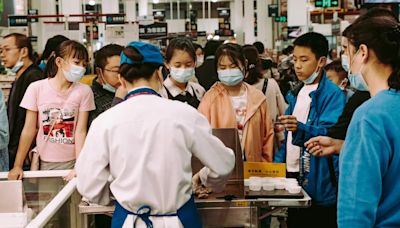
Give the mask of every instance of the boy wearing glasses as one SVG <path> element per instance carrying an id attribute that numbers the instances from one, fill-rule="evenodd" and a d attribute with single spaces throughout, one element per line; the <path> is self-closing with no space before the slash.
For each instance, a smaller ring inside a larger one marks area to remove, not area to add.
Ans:
<path id="1" fill-rule="evenodd" d="M 92 91 L 93 91 L 96 109 L 90 112 L 89 117 L 89 121 L 88 126 L 90 126 L 91 122 L 99 115 L 111 107 L 114 97 L 119 97 L 123 98 L 125 94 L 118 94 L 121 92 L 117 90 L 120 84 L 118 78 L 119 69 L 120 65 L 120 55 L 124 47 L 116 44 L 110 44 L 103 47 L 95 53 L 95 66 L 97 77 L 93 79 L 92 86 Z"/>

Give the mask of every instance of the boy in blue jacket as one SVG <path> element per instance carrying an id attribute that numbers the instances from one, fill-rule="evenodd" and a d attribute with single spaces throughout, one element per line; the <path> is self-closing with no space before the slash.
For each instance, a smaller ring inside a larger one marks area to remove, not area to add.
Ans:
<path id="1" fill-rule="evenodd" d="M 326 78 L 326 74 L 323 68 L 326 63 L 329 48 L 327 39 L 322 34 L 310 32 L 303 35 L 297 38 L 294 43 L 294 47 L 293 58 L 296 75 L 301 82 L 294 90 L 288 93 L 287 98 L 289 105 L 284 116 L 279 117 L 280 122 L 285 126 L 285 142 L 275 156 L 274 162 L 286 162 L 287 166 L 287 173 L 288 177 L 295 177 L 299 179 L 301 184 L 306 191 L 312 198 L 312 204 L 311 208 L 303 209 L 293 209 L 289 210 L 288 227 L 336 227 L 336 208 L 337 194 L 336 177 L 332 177 L 331 172 L 338 177 L 338 156 L 332 157 L 333 162 L 329 165 L 327 157 L 314 157 L 307 152 L 303 144 L 311 138 L 320 135 L 326 135 L 329 127 L 336 123 L 345 105 L 345 94 L 341 91 L 339 87 Z"/>

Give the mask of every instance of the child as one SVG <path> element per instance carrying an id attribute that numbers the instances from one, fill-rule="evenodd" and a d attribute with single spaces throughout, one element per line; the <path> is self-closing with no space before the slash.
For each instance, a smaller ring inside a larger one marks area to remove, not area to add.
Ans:
<path id="1" fill-rule="evenodd" d="M 168 99 L 181 101 L 186 103 L 197 109 L 203 96 L 205 92 L 204 88 L 197 83 L 190 81 L 195 77 L 196 55 L 195 50 L 190 40 L 186 38 L 175 38 L 169 43 L 166 53 L 166 66 L 169 71 L 169 76 L 164 82 L 164 88 L 165 88 L 162 92 L 164 97 L 168 97 Z"/>
<path id="2" fill-rule="evenodd" d="M 285 142 L 276 155 L 274 159 L 275 162 L 286 162 L 288 175 L 290 177 L 298 177 L 303 187 L 313 200 L 311 208 L 305 209 L 295 209 L 289 210 L 288 224 L 290 228 L 294 226 L 303 227 L 336 227 L 336 188 L 330 178 L 327 158 L 322 158 L 311 156 L 304 147 L 304 143 L 312 137 L 327 134 L 327 129 L 335 123 L 342 112 L 345 104 L 345 96 L 341 89 L 326 78 L 326 74 L 323 68 L 327 60 L 328 50 L 328 42 L 324 36 L 320 34 L 311 32 L 303 35 L 296 39 L 294 43 L 294 48 L 293 57 L 296 76 L 302 83 L 288 94 L 287 98 L 289 105 L 285 115 L 278 118 L 286 129 Z M 338 158 L 334 157 L 333 168 L 337 175 Z M 318 223 L 320 220 L 324 224 Z"/>
<path id="3" fill-rule="evenodd" d="M 86 137 L 88 117 L 90 111 L 95 109 L 93 94 L 90 87 L 78 82 L 83 77 L 88 60 L 88 54 L 86 48 L 77 41 L 65 41 L 56 48 L 55 54 L 48 62 L 44 73 L 48 78 L 34 83 L 29 86 L 20 106 L 27 110 L 25 125 L 22 132 L 14 167 L 9 174 L 9 179 L 21 179 L 23 174 L 22 165 L 35 136 L 38 151 L 40 155 L 40 170 L 65 169 L 73 169 L 77 157 L 78 157 Z M 72 170 L 66 179 L 72 179 L 75 172 Z M 37 125 L 39 129 L 36 136 L 36 131 Z"/>
<path id="4" fill-rule="evenodd" d="M 256 162 L 271 162 L 273 158 L 273 149 L 274 133 L 271 119 L 267 105 L 265 96 L 262 92 L 251 86 L 243 81 L 246 74 L 246 61 L 240 46 L 236 44 L 230 44 L 228 43 L 220 46 L 216 53 L 216 68 L 218 73 L 218 77 L 221 82 L 216 83 L 205 95 L 199 107 L 199 111 L 206 116 L 213 128 L 236 128 L 238 129 L 245 160 Z"/>

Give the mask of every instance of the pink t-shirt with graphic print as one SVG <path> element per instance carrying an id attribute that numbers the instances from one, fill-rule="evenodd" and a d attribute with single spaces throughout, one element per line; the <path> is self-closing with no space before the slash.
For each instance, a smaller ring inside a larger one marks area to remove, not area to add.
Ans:
<path id="1" fill-rule="evenodd" d="M 48 79 L 44 79 L 33 83 L 28 87 L 20 106 L 28 110 L 38 112 L 38 126 L 39 130 L 36 139 L 37 146 L 41 160 L 48 162 L 64 162 L 76 159 L 75 152 L 75 131 L 79 112 L 91 111 L 95 109 L 94 97 L 90 87 L 80 83 L 74 83 L 67 92 L 61 93 L 55 90 L 50 84 Z"/>

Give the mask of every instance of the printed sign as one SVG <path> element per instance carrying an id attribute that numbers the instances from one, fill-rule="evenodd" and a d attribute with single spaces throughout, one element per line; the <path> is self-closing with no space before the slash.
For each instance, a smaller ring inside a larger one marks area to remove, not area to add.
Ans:
<path id="1" fill-rule="evenodd" d="M 252 176 L 267 177 L 285 177 L 286 175 L 286 164 L 284 163 L 278 163 L 258 162 L 244 162 L 244 178 L 247 179 Z"/>

